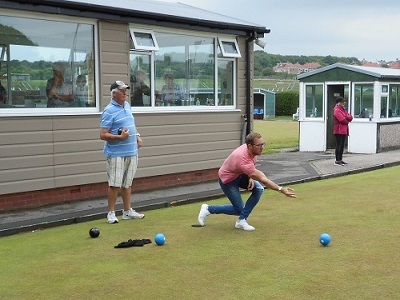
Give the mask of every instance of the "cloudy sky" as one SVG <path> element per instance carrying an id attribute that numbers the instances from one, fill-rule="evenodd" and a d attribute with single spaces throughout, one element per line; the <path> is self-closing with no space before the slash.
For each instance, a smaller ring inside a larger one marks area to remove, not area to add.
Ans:
<path id="1" fill-rule="evenodd" d="M 361 60 L 366 59 L 371 61 L 384 60 L 388 61 L 400 59 L 400 0 L 302 0 L 168 0 L 159 0 L 167 2 L 179 2 L 265 26 L 272 31 L 263 38 L 267 43 L 265 51 L 269 53 L 285 55 L 306 55 L 355 57 Z"/>

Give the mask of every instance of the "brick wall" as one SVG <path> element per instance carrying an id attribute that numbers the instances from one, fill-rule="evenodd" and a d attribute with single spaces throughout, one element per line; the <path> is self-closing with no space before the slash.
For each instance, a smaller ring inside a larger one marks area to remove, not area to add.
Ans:
<path id="1" fill-rule="evenodd" d="M 18 210 L 19 209 L 39 207 L 47 205 L 65 203 L 103 197 L 107 198 L 107 189 L 108 185 L 105 181 L 104 183 L 100 183 L 75 186 L 53 189 L 43 190 L 12 194 L 0 195 L 0 211 Z M 153 190 L 176 186 L 217 180 L 217 175 L 218 169 L 212 169 L 200 171 L 181 173 L 134 179 L 132 187 L 133 192 Z"/>

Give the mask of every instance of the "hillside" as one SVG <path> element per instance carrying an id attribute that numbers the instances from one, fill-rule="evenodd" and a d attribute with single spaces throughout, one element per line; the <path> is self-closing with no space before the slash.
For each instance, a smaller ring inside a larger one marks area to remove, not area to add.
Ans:
<path id="1" fill-rule="evenodd" d="M 273 72 L 273 67 L 277 65 L 278 63 L 287 62 L 295 64 L 296 63 L 302 64 L 315 62 L 319 63 L 322 67 L 325 66 L 340 62 L 348 64 L 352 64 L 361 65 L 361 61 L 354 57 L 347 57 L 325 56 L 318 56 L 288 55 L 270 54 L 266 52 L 260 50 L 255 52 L 254 65 L 254 73 L 255 77 L 267 77 L 272 76 L 275 78 L 289 79 L 293 79 L 297 76 L 284 73 L 282 74 Z"/>

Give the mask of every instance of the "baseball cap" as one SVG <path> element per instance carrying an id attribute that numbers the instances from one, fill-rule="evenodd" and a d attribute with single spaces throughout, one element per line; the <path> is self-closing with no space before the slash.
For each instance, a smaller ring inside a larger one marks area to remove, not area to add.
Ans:
<path id="1" fill-rule="evenodd" d="M 115 89 L 119 89 L 122 90 L 126 89 L 130 89 L 130 87 L 123 82 L 121 81 L 115 81 L 115 82 L 111 84 L 110 88 L 110 92 L 111 91 Z"/>

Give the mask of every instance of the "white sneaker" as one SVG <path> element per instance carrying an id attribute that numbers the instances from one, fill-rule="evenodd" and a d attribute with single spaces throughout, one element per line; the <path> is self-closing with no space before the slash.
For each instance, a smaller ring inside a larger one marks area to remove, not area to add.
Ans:
<path id="1" fill-rule="evenodd" d="M 118 223 L 118 218 L 116 216 L 114 211 L 109 211 L 107 215 L 107 222 L 110 224 Z"/>
<path id="2" fill-rule="evenodd" d="M 131 208 L 130 210 L 126 211 L 123 210 L 123 214 L 122 217 L 124 220 L 131 219 L 142 219 L 144 218 L 144 214 L 141 214 L 137 212 Z"/>
<path id="3" fill-rule="evenodd" d="M 240 229 L 242 229 L 246 231 L 254 231 L 255 229 L 256 228 L 248 224 L 246 219 L 239 219 L 236 221 L 235 228 Z"/>
<path id="4" fill-rule="evenodd" d="M 208 210 L 208 205 L 206 204 L 202 204 L 201 207 L 198 217 L 198 221 L 201 226 L 202 226 L 206 225 L 204 223 L 207 217 L 210 213 Z"/>

